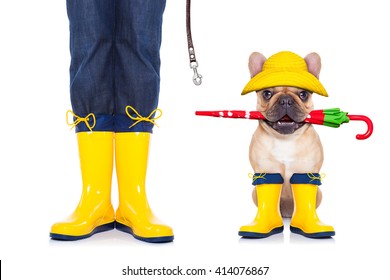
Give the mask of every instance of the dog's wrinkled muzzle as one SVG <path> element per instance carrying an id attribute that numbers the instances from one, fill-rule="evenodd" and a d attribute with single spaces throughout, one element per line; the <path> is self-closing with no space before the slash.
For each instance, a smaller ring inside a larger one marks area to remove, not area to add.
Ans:
<path id="1" fill-rule="evenodd" d="M 268 125 L 281 134 L 290 134 L 294 133 L 297 129 L 301 128 L 305 123 L 303 122 L 296 122 L 293 120 L 287 115 L 284 115 L 280 120 L 273 122 L 266 120 L 265 121 Z"/>
<path id="2" fill-rule="evenodd" d="M 304 121 L 306 117 L 306 113 L 302 109 L 290 95 L 282 95 L 277 101 L 273 107 L 267 112 L 265 121 L 268 125 L 281 134 L 291 134 L 304 125 Z"/>

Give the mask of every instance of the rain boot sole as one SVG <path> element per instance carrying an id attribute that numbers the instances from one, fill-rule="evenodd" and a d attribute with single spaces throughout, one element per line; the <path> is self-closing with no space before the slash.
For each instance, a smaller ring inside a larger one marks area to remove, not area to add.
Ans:
<path id="1" fill-rule="evenodd" d="M 247 231 L 239 231 L 239 236 L 241 236 L 244 238 L 253 239 L 257 239 L 269 237 L 269 236 L 283 232 L 284 228 L 284 226 L 279 227 L 275 228 L 268 233 L 249 232 Z"/>
<path id="2" fill-rule="evenodd" d="M 116 222 L 116 226 L 115 224 L 116 229 L 123 232 L 128 233 L 138 240 L 150 243 L 163 243 L 172 242 L 174 238 L 174 236 L 170 236 L 152 237 L 144 237 L 136 235 L 130 227 L 121 223 L 117 221 Z"/>
<path id="3" fill-rule="evenodd" d="M 300 229 L 296 227 L 290 226 L 290 231 L 293 233 L 297 234 L 310 238 L 318 239 L 325 238 L 329 238 L 335 235 L 335 231 L 329 231 L 313 233 L 307 233 Z"/>
<path id="4" fill-rule="evenodd" d="M 68 241 L 74 241 L 83 239 L 88 238 L 97 233 L 103 232 L 107 231 L 112 230 L 115 228 L 115 222 L 111 222 L 111 223 L 106 224 L 96 227 L 91 233 L 84 235 L 77 236 L 71 235 L 58 234 L 54 233 L 50 233 L 50 237 L 55 240 Z"/>

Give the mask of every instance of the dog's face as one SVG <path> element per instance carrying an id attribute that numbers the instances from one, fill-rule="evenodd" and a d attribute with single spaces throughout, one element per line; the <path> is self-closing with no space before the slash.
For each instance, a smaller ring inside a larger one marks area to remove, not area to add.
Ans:
<path id="1" fill-rule="evenodd" d="M 257 110 L 261 112 L 266 118 L 265 123 L 277 132 L 281 134 L 291 134 L 301 127 L 305 124 L 304 120 L 313 108 L 312 97 L 312 93 L 305 90 L 294 87 L 275 87 L 269 88 L 257 92 Z"/>
<path id="2" fill-rule="evenodd" d="M 304 121 L 313 108 L 312 93 L 306 90 L 294 87 L 281 86 L 279 87 L 268 88 L 257 92 L 257 110 L 261 112 L 266 118 L 265 123 L 277 132 L 281 134 L 292 134 L 304 125 Z M 265 56 L 260 53 L 254 52 L 249 59 L 249 68 L 251 77 L 253 77 L 262 71 L 263 64 L 266 60 Z M 315 53 L 309 53 L 304 59 L 307 65 L 309 72 L 318 78 L 321 67 L 321 61 L 319 55 Z"/>

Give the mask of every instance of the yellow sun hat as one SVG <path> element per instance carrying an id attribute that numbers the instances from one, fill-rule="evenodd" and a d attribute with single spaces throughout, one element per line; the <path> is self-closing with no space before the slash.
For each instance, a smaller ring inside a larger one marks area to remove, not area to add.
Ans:
<path id="1" fill-rule="evenodd" d="M 282 51 L 271 56 L 265 61 L 261 72 L 254 76 L 246 85 L 241 94 L 244 95 L 250 92 L 262 90 L 262 89 L 280 86 L 289 86 L 301 88 L 327 97 L 328 95 L 325 89 L 319 80 L 312 74 L 308 70 L 307 64 L 303 58 L 294 53 L 287 51 Z"/>

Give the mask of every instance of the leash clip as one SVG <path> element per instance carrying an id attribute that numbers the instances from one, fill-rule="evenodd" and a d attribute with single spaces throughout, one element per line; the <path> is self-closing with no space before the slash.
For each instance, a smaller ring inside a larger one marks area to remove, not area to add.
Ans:
<path id="1" fill-rule="evenodd" d="M 192 68 L 194 72 L 193 79 L 193 83 L 198 86 L 201 85 L 202 81 L 202 75 L 198 73 L 197 69 L 198 65 L 197 61 L 195 61 L 190 63 L 190 68 Z"/>

